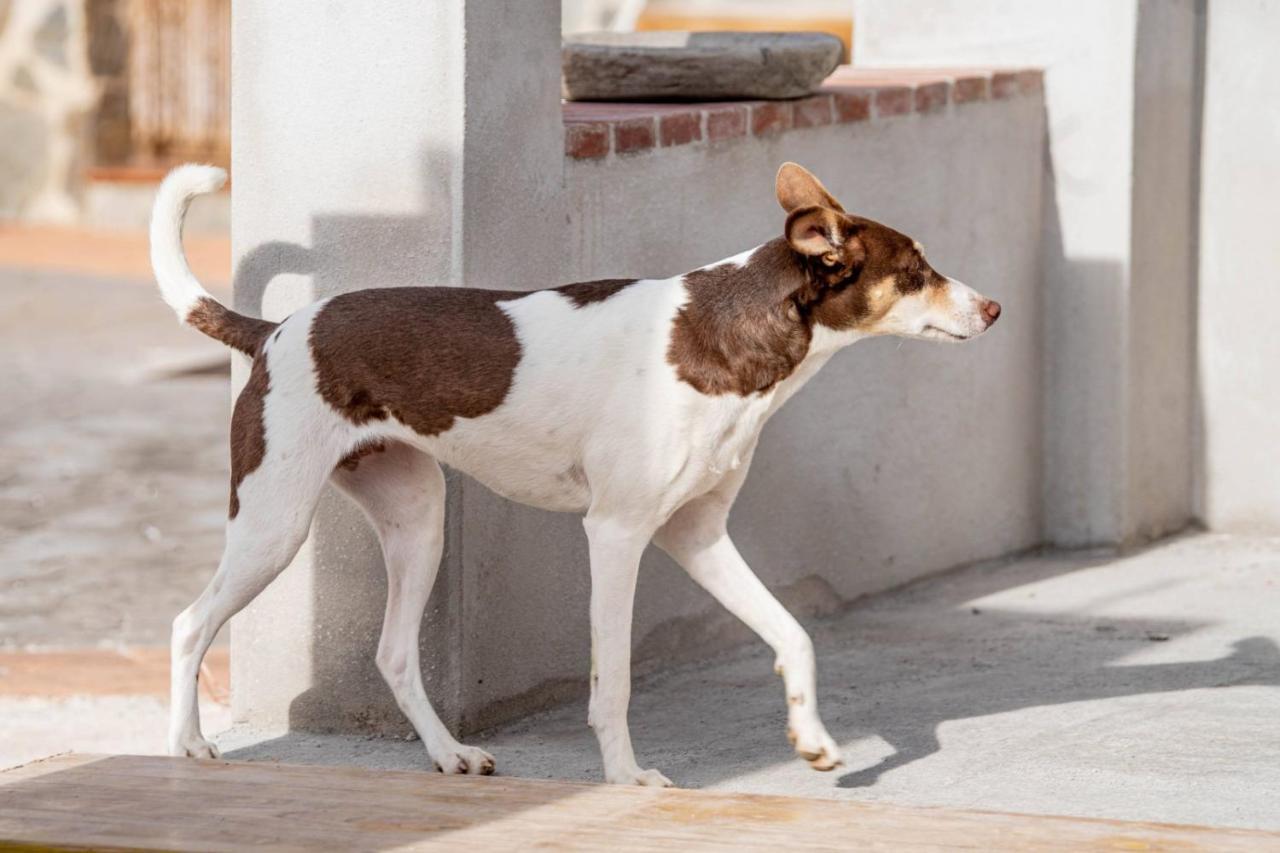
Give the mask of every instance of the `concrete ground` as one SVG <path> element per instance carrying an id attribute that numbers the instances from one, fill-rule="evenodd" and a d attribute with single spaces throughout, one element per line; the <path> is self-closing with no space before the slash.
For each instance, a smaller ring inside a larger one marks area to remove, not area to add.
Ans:
<path id="1" fill-rule="evenodd" d="M 820 702 L 828 727 L 845 750 L 846 768 L 822 775 L 793 757 L 784 736 L 785 715 L 781 684 L 771 673 L 772 655 L 759 646 L 701 665 L 675 669 L 637 683 L 631 710 L 632 730 L 642 766 L 657 766 L 680 786 L 1005 811 L 1280 829 L 1280 539 L 1252 539 L 1200 534 L 1176 538 L 1131 556 L 1050 555 L 972 567 L 862 602 L 839 617 L 812 623 L 820 670 Z M 583 703 L 468 739 L 496 755 L 499 774 L 598 781 L 600 770 Z M 429 766 L 417 742 L 233 730 L 216 739 L 231 758 L 424 769 Z"/>
<path id="2" fill-rule="evenodd" d="M 226 349 L 177 323 L 150 283 L 131 278 L 48 269 L 37 256 L 31 269 L 0 268 L 0 429 L 0 648 L 167 643 L 169 622 L 194 598 L 212 574 L 220 554 L 229 480 L 227 438 L 230 405 Z M 34 239 L 25 246 L 29 253 L 50 241 Z M 62 245 L 63 251 L 74 256 L 76 245 Z"/>
<path id="3" fill-rule="evenodd" d="M 169 623 L 211 577 L 221 549 L 228 483 L 227 426 L 230 408 L 226 349 L 177 324 L 149 279 L 146 236 L 4 226 L 0 228 L 0 495 L 0 768 L 63 751 L 154 753 L 163 751 L 167 718 L 167 669 L 150 665 L 141 678 L 122 676 L 121 661 L 148 662 L 167 655 Z M 227 240 L 188 240 L 193 263 L 215 290 L 225 293 L 230 271 Z M 214 731 L 230 724 L 230 709 L 214 697 L 204 696 L 201 711 Z"/>

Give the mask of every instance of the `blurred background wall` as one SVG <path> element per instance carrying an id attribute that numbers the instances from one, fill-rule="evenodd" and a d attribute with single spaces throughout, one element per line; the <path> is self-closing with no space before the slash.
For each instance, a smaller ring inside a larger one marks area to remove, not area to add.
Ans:
<path id="1" fill-rule="evenodd" d="M 227 165 L 230 160 L 230 0 L 0 0 L 0 171 L 0 217 L 39 222 L 83 223 L 124 228 L 144 227 L 151 194 L 158 177 L 173 163 L 192 160 Z M 194 230 L 226 230 L 225 214 L 207 223 L 203 205 Z"/>
<path id="2" fill-rule="evenodd" d="M 681 30 L 794 31 L 816 31 L 828 33 L 842 39 L 848 51 L 852 44 L 852 11 L 848 0 L 798 0 L 794 3 L 775 0 L 565 0 L 562 4 L 562 30 L 566 33 L 611 29 L 616 31 Z"/>
<path id="3" fill-rule="evenodd" d="M 0 217 L 20 216 L 37 220 L 72 221 L 78 216 L 82 193 L 85 151 L 81 144 L 89 118 L 96 103 L 97 92 L 88 63 L 85 5 L 77 0 L 0 0 L 0 141 Z"/>

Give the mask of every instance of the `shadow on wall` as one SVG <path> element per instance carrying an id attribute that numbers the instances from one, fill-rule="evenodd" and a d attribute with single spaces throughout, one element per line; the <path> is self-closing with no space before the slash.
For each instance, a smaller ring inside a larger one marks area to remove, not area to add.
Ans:
<path id="1" fill-rule="evenodd" d="M 1192 517 L 1195 522 L 1207 525 L 1207 444 L 1208 430 L 1204 406 L 1204 381 L 1200 349 L 1200 324 L 1202 221 L 1202 182 L 1207 59 L 1208 19 L 1207 0 L 1196 0 L 1196 15 L 1198 19 L 1193 50 L 1195 74 L 1191 108 L 1192 143 L 1191 150 L 1191 181 L 1193 204 L 1191 219 L 1193 224 L 1187 249 L 1191 258 L 1191 316 L 1192 410 L 1191 441 L 1192 445 L 1191 500 Z"/>
<path id="2" fill-rule="evenodd" d="M 1119 516 L 1122 499 L 1120 481 L 1123 420 L 1120 405 L 1124 384 L 1125 269 L 1119 261 L 1068 256 L 1057 201 L 1057 181 L 1050 142 L 1046 136 L 1042 258 L 1044 359 L 1042 432 L 1044 444 L 1043 468 L 1044 542 L 1065 547 L 1115 544 L 1120 538 Z"/>
<path id="3" fill-rule="evenodd" d="M 312 687 L 291 702 L 289 728 L 307 732 L 356 731 L 403 736 L 413 732 L 374 664 L 388 587 L 376 536 L 358 508 L 333 488 L 327 488 L 316 511 L 308 544 L 312 576 Z M 326 215 L 313 219 L 311 247 L 285 242 L 264 242 L 246 253 L 236 268 L 233 285 L 236 310 L 262 317 L 269 286 L 278 276 L 309 275 L 314 302 L 360 288 L 437 285 L 427 247 L 438 245 L 442 235 L 432 232 L 429 216 Z M 444 607 L 462 583 L 451 556 L 457 544 L 451 521 L 446 521 L 446 553 L 422 627 L 419 643 L 427 691 L 447 725 L 457 725 L 459 614 L 456 607 Z M 447 515 L 451 520 L 457 513 L 458 489 L 450 488 Z M 423 246 L 423 254 L 405 254 L 404 246 Z M 427 174 L 426 181 L 447 181 Z M 458 477 L 449 476 L 453 488 Z"/>
<path id="4" fill-rule="evenodd" d="M 1046 541 L 1066 547 L 1141 544 L 1181 530 L 1203 513 L 1203 420 L 1196 377 L 1196 295 L 1198 280 L 1201 133 L 1205 58 L 1205 3 L 1182 4 L 1142 3 L 1137 18 L 1134 91 L 1126 221 L 1128 246 L 1116 249 L 1128 262 L 1126 266 L 1107 258 L 1073 258 L 1064 239 L 1056 198 L 1063 195 L 1073 236 L 1085 236 L 1094 223 L 1081 222 L 1089 198 L 1114 189 L 1087 172 L 1072 173 L 1079 160 L 1068 153 L 1065 169 L 1056 163 L 1046 138 L 1044 274 L 1046 283 Z M 1056 131 L 1057 144 L 1070 153 L 1077 129 L 1064 122 Z"/>

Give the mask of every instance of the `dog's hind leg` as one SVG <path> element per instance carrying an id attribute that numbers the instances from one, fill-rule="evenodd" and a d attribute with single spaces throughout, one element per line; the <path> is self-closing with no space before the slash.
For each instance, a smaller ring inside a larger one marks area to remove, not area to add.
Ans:
<path id="1" fill-rule="evenodd" d="M 288 453 L 272 452 L 239 483 L 235 493 L 238 506 L 234 517 L 228 522 L 225 548 L 217 573 L 198 599 L 174 619 L 171 643 L 171 702 L 168 746 L 172 755 L 211 758 L 219 757 L 216 748 L 202 734 L 199 721 L 197 677 L 201 661 L 218 631 L 231 617 L 252 601 L 290 562 L 305 539 L 322 488 L 341 449 L 325 441 L 297 441 Z M 270 442 L 284 441 L 283 437 L 271 435 Z"/>
<path id="2" fill-rule="evenodd" d="M 376 661 L 398 704 L 413 725 L 436 767 L 446 774 L 488 775 L 494 771 L 494 759 L 485 751 L 459 743 L 444 726 L 427 697 L 422 679 L 419 656 L 419 628 L 438 570 L 443 547 L 445 502 L 445 481 L 438 463 L 431 456 L 402 443 L 388 442 L 384 451 L 364 454 L 334 472 L 333 481 L 361 507 L 379 535 L 387 571 L 388 597 Z"/>

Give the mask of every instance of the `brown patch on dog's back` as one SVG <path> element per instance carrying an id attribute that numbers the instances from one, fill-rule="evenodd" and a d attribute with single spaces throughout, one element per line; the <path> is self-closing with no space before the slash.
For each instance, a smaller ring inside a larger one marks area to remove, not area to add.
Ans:
<path id="1" fill-rule="evenodd" d="M 489 413 L 502 403 L 510 389 L 521 352 L 513 323 L 496 303 L 523 297 L 525 293 L 432 287 L 401 287 L 358 291 L 335 297 L 320 309 L 311 325 L 310 346 L 316 369 L 318 393 L 338 412 L 357 425 L 393 417 L 423 435 L 436 435 L 449 429 L 457 417 L 474 418 Z"/>
<path id="2" fill-rule="evenodd" d="M 576 308 L 581 308 L 591 304 L 606 300 L 628 286 L 635 283 L 638 279 L 603 279 L 566 285 L 553 289 L 557 292 L 568 296 L 573 302 Z"/>
<path id="3" fill-rule="evenodd" d="M 199 297 L 184 319 L 186 323 L 201 332 L 247 355 L 256 356 L 263 342 L 279 324 L 246 316 L 230 310 L 210 297 Z"/>
<path id="4" fill-rule="evenodd" d="M 679 378 L 706 395 L 735 394 L 743 396 L 768 389 L 791 374 L 807 353 L 812 332 L 792 295 L 804 289 L 808 278 L 803 264 L 784 240 L 774 240 L 757 249 L 744 266 L 728 263 L 689 273 L 683 278 L 689 297 L 676 316 L 667 355 Z"/>
<path id="5" fill-rule="evenodd" d="M 264 412 L 264 400 L 270 389 L 270 383 L 265 354 L 260 354 L 254 361 L 246 384 L 240 393 L 234 406 L 230 429 L 231 482 L 228 518 L 234 520 L 239 510 L 238 487 L 246 476 L 258 468 L 265 457 L 266 443 Z"/>

